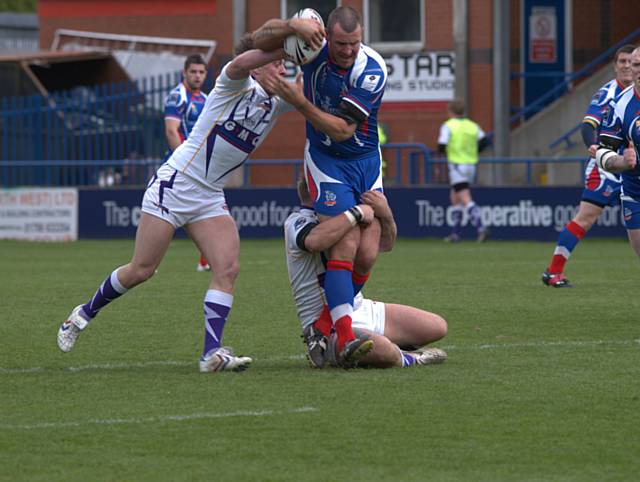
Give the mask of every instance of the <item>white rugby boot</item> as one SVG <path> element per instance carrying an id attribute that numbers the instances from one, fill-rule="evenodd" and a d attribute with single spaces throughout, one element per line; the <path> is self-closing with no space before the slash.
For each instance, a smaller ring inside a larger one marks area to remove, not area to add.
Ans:
<path id="1" fill-rule="evenodd" d="M 235 371 L 237 372 L 246 370 L 252 362 L 251 357 L 235 356 L 231 347 L 220 347 L 209 351 L 206 355 L 202 356 L 199 361 L 199 370 L 203 373 L 209 372 L 230 371 Z"/>
<path id="2" fill-rule="evenodd" d="M 79 305 L 74 308 L 68 318 L 61 325 L 58 331 L 57 338 L 57 344 L 60 350 L 64 352 L 68 352 L 72 350 L 82 330 L 83 330 L 88 326 L 89 322 L 79 313 L 82 309 L 82 305 Z"/>
<path id="3" fill-rule="evenodd" d="M 438 348 L 432 347 L 426 347 L 416 351 L 408 352 L 410 354 L 415 357 L 417 364 L 422 365 L 439 364 L 444 362 L 447 358 L 447 353 L 443 350 Z"/>

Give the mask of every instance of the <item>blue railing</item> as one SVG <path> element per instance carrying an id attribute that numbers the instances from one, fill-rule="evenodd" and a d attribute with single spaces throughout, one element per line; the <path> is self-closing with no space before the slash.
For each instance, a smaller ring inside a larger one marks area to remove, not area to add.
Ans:
<path id="1" fill-rule="evenodd" d="M 164 132 L 163 105 L 166 95 L 179 81 L 179 74 L 145 79 L 141 81 L 110 83 L 92 87 L 81 86 L 65 92 L 55 92 L 48 96 L 35 95 L 0 99 L 0 160 L 89 160 L 161 157 L 166 147 Z"/>
<path id="2" fill-rule="evenodd" d="M 6 188 L 25 187 L 55 187 L 59 186 L 108 188 L 113 187 L 130 187 L 143 188 L 161 163 L 161 158 L 141 160 L 97 160 L 0 161 L 0 187 Z M 424 151 L 412 151 L 403 156 L 387 158 L 387 170 L 388 174 L 385 178 L 385 185 L 423 185 L 444 184 L 448 182 L 446 161 L 442 158 L 426 156 Z M 243 181 L 244 186 L 294 186 L 302 170 L 302 159 L 275 159 L 273 160 L 249 160 L 244 164 Z M 534 166 L 542 164 L 565 165 L 576 165 L 576 180 L 583 179 L 585 157 L 568 157 L 562 158 L 540 157 L 496 158 L 484 157 L 480 159 L 480 168 L 489 165 L 497 165 L 519 167 L 523 168 L 522 180 L 516 184 L 523 185 L 535 185 Z M 264 176 L 259 175 L 252 177 L 251 171 L 256 168 L 274 170 L 270 176 L 271 181 L 265 182 Z M 511 184 L 494 182 L 495 186 Z"/>

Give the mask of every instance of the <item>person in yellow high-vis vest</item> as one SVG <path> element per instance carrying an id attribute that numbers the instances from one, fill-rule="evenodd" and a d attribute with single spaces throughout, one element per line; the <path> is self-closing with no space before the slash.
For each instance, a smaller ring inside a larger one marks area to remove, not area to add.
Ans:
<path id="1" fill-rule="evenodd" d="M 447 156 L 449 179 L 451 187 L 450 193 L 452 228 L 452 233 L 444 239 L 449 242 L 457 242 L 461 240 L 461 224 L 465 211 L 471 223 L 477 230 L 479 243 L 485 241 L 489 233 L 487 227 L 483 226 L 479 208 L 472 199 L 470 187 L 475 178 L 479 152 L 486 148 L 490 143 L 484 132 L 478 124 L 464 116 L 465 106 L 460 100 L 452 100 L 448 106 L 449 119 L 441 126 L 438 139 L 439 151 Z"/>

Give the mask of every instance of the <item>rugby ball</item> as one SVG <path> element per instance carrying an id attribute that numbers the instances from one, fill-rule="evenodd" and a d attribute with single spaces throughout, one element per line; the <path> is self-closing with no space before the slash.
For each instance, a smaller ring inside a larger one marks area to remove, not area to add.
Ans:
<path id="1" fill-rule="evenodd" d="M 291 35 L 285 39 L 284 46 L 284 51 L 287 59 L 293 61 L 295 64 L 300 65 L 306 64 L 316 58 L 322 48 L 317 49 L 315 50 L 302 39 L 296 35 Z M 294 14 L 292 18 L 313 19 L 320 23 L 324 29 L 324 23 L 320 14 L 312 8 L 305 8 Z M 323 47 L 326 42 L 326 40 L 323 40 Z"/>

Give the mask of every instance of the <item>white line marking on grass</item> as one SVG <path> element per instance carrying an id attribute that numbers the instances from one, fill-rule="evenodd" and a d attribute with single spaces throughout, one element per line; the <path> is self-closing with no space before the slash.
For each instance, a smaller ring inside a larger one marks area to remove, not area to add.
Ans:
<path id="1" fill-rule="evenodd" d="M 152 417 L 115 419 L 91 419 L 82 421 L 66 422 L 47 422 L 31 424 L 0 424 L 0 429 L 13 430 L 58 429 L 60 428 L 79 427 L 89 425 L 105 425 L 109 426 L 116 425 L 134 424 L 178 422 L 206 419 L 213 419 L 243 417 L 256 417 L 286 415 L 303 413 L 318 412 L 319 408 L 305 406 L 284 411 L 267 410 L 255 411 L 242 411 L 217 413 L 213 412 L 196 413 L 184 415 L 172 415 Z"/>
<path id="2" fill-rule="evenodd" d="M 621 345 L 625 346 L 634 345 L 640 346 L 640 338 L 630 340 L 597 340 L 581 341 L 577 340 L 559 341 L 543 341 L 523 343 L 506 343 L 463 345 L 451 345 L 441 346 L 446 350 L 485 350 L 531 348 L 578 347 L 588 347 L 610 345 Z M 127 363 L 123 362 L 117 363 L 91 364 L 64 368 L 64 370 L 73 373 L 92 370 L 120 370 L 168 366 L 196 366 L 195 362 L 165 360 L 155 361 Z M 21 374 L 40 373 L 54 369 L 41 367 L 7 368 L 0 367 L 0 374 Z M 306 357 L 305 353 L 290 356 L 257 358 L 258 361 L 304 360 Z"/>
<path id="3" fill-rule="evenodd" d="M 462 350 L 475 349 L 484 350 L 522 348 L 537 348 L 560 347 L 583 347 L 609 345 L 640 345 L 640 339 L 634 339 L 632 340 L 602 340 L 580 341 L 544 341 L 523 343 L 485 344 L 459 346 L 453 345 L 441 347 L 444 349 L 457 350 Z"/>

